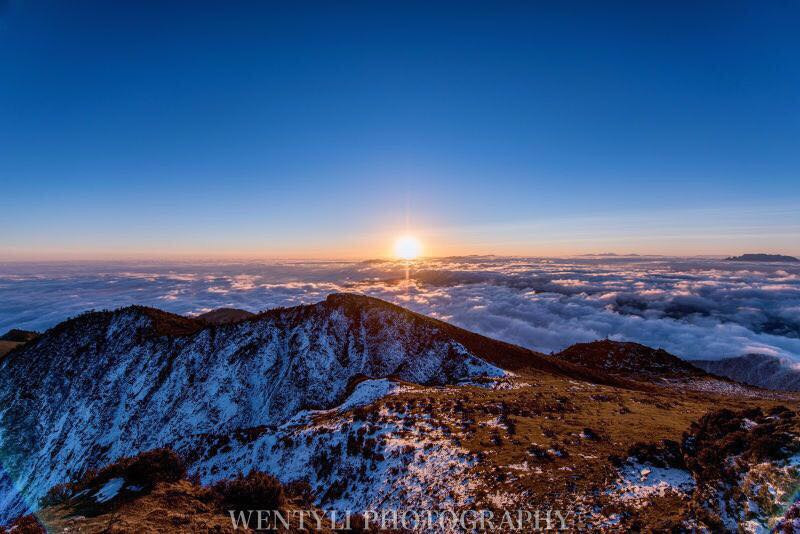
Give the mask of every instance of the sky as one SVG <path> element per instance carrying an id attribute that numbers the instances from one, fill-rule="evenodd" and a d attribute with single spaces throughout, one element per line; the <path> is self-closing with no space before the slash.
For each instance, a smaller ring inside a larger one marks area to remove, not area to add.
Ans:
<path id="1" fill-rule="evenodd" d="M 184 257 L 367 258 L 388 256 L 396 236 L 409 232 L 419 237 L 425 254 L 561 255 L 605 252 L 684 255 L 765 252 L 800 254 L 800 53 L 800 5 L 795 2 L 235 2 L 67 2 L 0 0 L 0 261 Z"/>

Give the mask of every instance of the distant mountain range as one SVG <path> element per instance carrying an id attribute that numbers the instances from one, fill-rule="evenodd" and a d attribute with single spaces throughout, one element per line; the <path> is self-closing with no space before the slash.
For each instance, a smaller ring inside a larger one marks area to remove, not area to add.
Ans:
<path id="1" fill-rule="evenodd" d="M 800 452 L 800 419 L 795 415 L 800 395 L 765 391 L 710 374 L 664 351 L 633 343 L 605 341 L 575 345 L 553 357 L 476 334 L 377 299 L 338 293 L 319 303 L 250 314 L 230 310 L 193 319 L 139 306 L 87 313 L 62 323 L 16 347 L 0 361 L 0 525 L 35 511 L 16 524 L 73 531 L 102 532 L 112 523 L 118 532 L 160 531 L 166 525 L 175 532 L 218 531 L 225 521 L 225 495 L 236 494 L 242 506 L 256 507 L 241 494 L 263 484 L 260 496 L 286 494 L 324 509 L 361 511 L 369 509 L 531 509 L 564 510 L 568 530 L 627 531 L 734 530 L 739 517 L 760 525 L 776 525 L 789 502 L 765 502 L 764 495 L 792 496 L 794 480 L 785 473 L 787 459 Z M 249 483 L 236 477 L 254 471 Z"/>
<path id="2" fill-rule="evenodd" d="M 725 261 L 759 262 L 799 262 L 798 258 L 792 256 L 775 254 L 753 253 L 746 254 L 743 254 L 739 256 L 734 256 L 726 258 Z"/>
<path id="3" fill-rule="evenodd" d="M 800 391 L 800 369 L 791 363 L 776 357 L 762 354 L 749 354 L 744 356 L 714 360 L 692 360 L 692 364 L 711 373 L 727 377 L 739 382 L 769 389 L 791 391 Z"/>

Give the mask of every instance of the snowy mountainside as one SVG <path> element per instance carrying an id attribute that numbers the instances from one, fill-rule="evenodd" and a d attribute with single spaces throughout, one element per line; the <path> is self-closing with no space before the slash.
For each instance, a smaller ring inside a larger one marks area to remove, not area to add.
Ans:
<path id="1" fill-rule="evenodd" d="M 361 381 L 343 404 L 330 410 L 304 411 L 276 429 L 252 429 L 231 435 L 208 436 L 185 441 L 186 449 L 178 449 L 182 455 L 193 460 L 194 470 L 204 483 L 235 476 L 241 466 L 253 462 L 267 472 L 274 473 L 285 483 L 300 479 L 310 482 L 322 505 L 343 511 L 392 507 L 398 509 L 405 507 L 432 508 L 444 505 L 458 507 L 466 504 L 481 482 L 468 474 L 478 461 L 478 455 L 454 443 L 435 421 L 407 413 L 403 408 L 393 409 L 392 398 L 400 393 L 423 394 L 426 388 L 410 384 L 401 386 L 386 379 Z M 357 410 L 380 400 L 377 410 Z"/>
<path id="2" fill-rule="evenodd" d="M 240 429 L 280 426 L 304 410 L 326 410 L 339 405 L 351 392 L 347 389 L 354 377 L 387 378 L 420 384 L 442 385 L 481 376 L 500 377 L 506 372 L 475 356 L 432 323 L 407 317 L 408 312 L 373 299 L 349 295 L 334 295 L 316 305 L 274 310 L 234 324 L 197 326 L 187 319 L 140 307 L 86 314 L 61 324 L 0 362 L 0 459 L 5 476 L 0 482 L 0 523 L 32 505 L 47 489 L 90 467 L 105 464 L 119 457 L 166 445 L 182 448 L 196 435 L 233 433 Z"/>
<path id="3" fill-rule="evenodd" d="M 605 341 L 576 345 L 553 357 L 484 337 L 374 298 L 337 293 L 314 305 L 272 310 L 221 325 L 141 307 L 88 313 L 60 324 L 0 359 L 0 525 L 42 504 L 38 515 L 61 525 L 70 505 L 71 529 L 103 533 L 121 505 L 143 524 L 125 531 L 163 531 L 163 525 L 189 524 L 197 511 L 197 497 L 216 484 L 253 470 L 274 475 L 288 488 L 307 481 L 313 505 L 332 510 L 421 509 L 554 509 L 566 512 L 572 531 L 640 531 L 645 524 L 657 531 L 725 531 L 743 519 L 768 529 L 791 518 L 794 489 L 800 473 L 800 399 L 796 394 L 764 391 L 710 375 L 662 351 L 634 344 Z M 74 482 L 92 475 L 85 470 L 111 464 L 164 446 L 185 463 L 187 479 L 131 496 L 133 482 L 125 478 L 126 490 L 110 495 L 122 483 L 115 474 L 86 497 Z M 228 512 L 205 499 L 205 520 L 218 523 Z M 82 515 L 83 501 L 90 501 L 104 516 Z M 185 503 L 176 506 L 173 492 L 187 491 Z"/>

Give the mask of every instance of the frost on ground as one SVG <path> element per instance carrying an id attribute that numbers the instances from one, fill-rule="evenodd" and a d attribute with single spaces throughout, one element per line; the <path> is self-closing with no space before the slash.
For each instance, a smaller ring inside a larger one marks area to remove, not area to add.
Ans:
<path id="1" fill-rule="evenodd" d="M 685 470 L 674 468 L 661 468 L 629 459 L 620 469 L 619 474 L 620 476 L 610 493 L 620 500 L 637 505 L 642 505 L 655 495 L 663 496 L 672 491 L 687 494 L 693 491 L 696 485 L 691 473 Z"/>
<path id="2" fill-rule="evenodd" d="M 234 470 L 244 463 L 257 464 L 260 469 L 278 474 L 284 483 L 299 479 L 308 479 L 318 496 L 318 505 L 342 511 L 385 508 L 459 507 L 468 504 L 477 487 L 467 472 L 477 461 L 474 455 L 456 445 L 435 426 L 423 417 L 387 410 L 371 411 L 362 421 L 357 408 L 378 394 L 398 387 L 387 380 L 361 382 L 343 405 L 336 410 L 304 413 L 274 433 L 265 433 L 252 440 L 230 440 L 222 453 L 206 454 L 196 464 L 196 470 L 205 484 L 235 474 Z"/>
<path id="3" fill-rule="evenodd" d="M 721 458 L 725 464 L 700 466 L 715 475 L 735 459 L 747 463 L 760 451 L 771 451 L 795 434 L 795 413 L 785 409 L 728 413 L 747 394 L 762 394 L 728 382 L 696 381 L 715 395 L 705 395 L 679 381 L 641 390 L 616 378 L 460 332 L 385 304 L 344 295 L 316 305 L 270 311 L 243 322 L 181 333 L 187 319 L 138 308 L 91 313 L 62 324 L 0 363 L 5 379 L 0 382 L 0 521 L 26 509 L 54 485 L 74 479 L 75 475 L 154 448 L 169 447 L 186 459 L 189 472 L 207 485 L 255 469 L 278 476 L 284 482 L 307 479 L 321 508 L 334 510 L 463 508 L 482 506 L 515 508 L 543 503 L 607 514 L 603 524 L 634 525 L 638 516 L 656 515 L 694 490 L 693 498 L 709 483 L 688 460 L 732 442 L 748 445 L 751 455 L 736 449 Z M 797 474 L 750 468 L 747 499 L 732 502 L 732 522 L 752 521 L 776 512 L 767 508 L 768 500 L 791 494 L 786 481 Z M 678 439 L 693 415 L 692 440 L 673 444 L 685 461 L 659 464 L 661 449 L 632 461 L 638 441 L 650 446 L 655 434 Z M 126 487 L 123 481 L 93 489 L 99 499 L 127 498 L 142 488 Z M 630 457 L 617 474 L 616 453 L 627 450 Z M 508 373 L 486 362 L 501 362 L 519 373 Z M 706 417 L 722 401 L 727 409 Z M 731 432 L 743 433 L 733 442 L 724 441 Z M 684 467 L 696 474 L 700 490 L 694 488 L 694 481 Z M 691 391 L 680 400 L 675 392 Z"/>

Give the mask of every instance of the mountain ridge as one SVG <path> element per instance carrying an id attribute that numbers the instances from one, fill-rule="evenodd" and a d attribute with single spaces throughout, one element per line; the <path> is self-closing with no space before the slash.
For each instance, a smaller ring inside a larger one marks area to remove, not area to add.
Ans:
<path id="1" fill-rule="evenodd" d="M 30 490 L 35 497 L 73 472 L 148 447 L 154 447 L 179 436 L 279 424 L 305 409 L 329 409 L 342 401 L 350 379 L 360 373 L 374 378 L 391 377 L 421 384 L 447 384 L 477 376 L 500 377 L 506 372 L 480 359 L 430 325 L 402 320 L 382 306 L 350 306 L 352 301 L 332 299 L 319 304 L 272 310 L 235 324 L 211 325 L 147 307 L 134 306 L 112 311 L 90 312 L 64 322 L 0 360 L 0 403 L 8 408 L 0 412 L 0 428 L 17 430 L 18 434 L 6 436 L 0 446 L 6 470 L 25 481 L 36 472 L 51 474 Z M 54 428 L 49 436 L 36 435 L 35 428 Z M 0 497 L 0 509 L 20 507 Z M 133 435 L 133 444 L 120 443 L 122 435 Z M 83 422 L 79 436 L 72 432 L 77 420 Z M 260 391 L 258 397 L 248 397 L 247 391 Z M 89 460 L 81 455 L 90 450 Z"/>
<path id="2" fill-rule="evenodd" d="M 481 506 L 490 506 L 487 491 L 502 491 L 513 499 L 550 495 L 551 505 L 575 506 L 575 491 L 591 493 L 593 487 L 625 474 L 606 459 L 644 440 L 677 439 L 692 421 L 721 406 L 772 409 L 777 402 L 796 402 L 796 396 L 774 394 L 724 381 L 699 371 L 675 373 L 674 356 L 639 345 L 604 341 L 570 347 L 562 355 L 548 356 L 476 334 L 378 299 L 352 294 L 334 294 L 315 304 L 269 310 L 231 323 L 214 324 L 141 306 L 86 313 L 60 323 L 0 361 L 0 452 L 4 478 L 0 478 L 0 524 L 36 507 L 37 500 L 55 485 L 79 478 L 83 472 L 150 450 L 167 446 L 187 460 L 190 474 L 206 485 L 257 468 L 280 477 L 284 484 L 296 479 L 308 480 L 319 506 L 361 510 L 376 506 L 429 507 L 445 502 L 460 508 L 481 499 Z M 665 365 L 636 371 L 635 364 L 645 362 L 648 351 L 656 351 Z M 590 506 L 581 513 L 595 514 Z"/>

